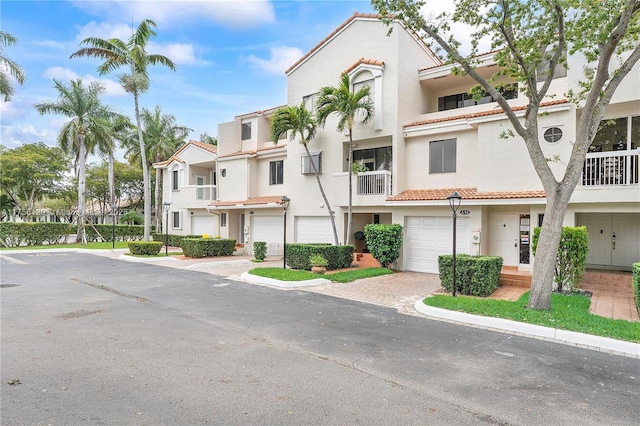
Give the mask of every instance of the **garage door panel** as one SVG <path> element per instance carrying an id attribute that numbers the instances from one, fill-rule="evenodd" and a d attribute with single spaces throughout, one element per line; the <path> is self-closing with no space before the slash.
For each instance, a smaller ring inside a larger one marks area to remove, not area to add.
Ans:
<path id="1" fill-rule="evenodd" d="M 283 253 L 283 236 L 284 238 L 283 219 L 281 216 L 251 216 L 251 234 L 252 240 L 250 246 L 251 253 L 253 249 L 253 242 L 267 242 L 267 255 L 279 255 Z"/>
<path id="2" fill-rule="evenodd" d="M 452 217 L 407 217 L 405 220 L 406 232 L 404 256 L 405 260 L 405 269 L 418 272 L 438 273 L 438 256 L 442 254 L 452 254 Z M 468 253 L 468 218 L 457 218 L 457 227 L 456 244 L 458 253 Z"/>
<path id="3" fill-rule="evenodd" d="M 298 243 L 323 243 L 332 244 L 333 240 L 333 230 L 330 217 L 326 216 L 297 216 L 295 219 L 295 241 Z"/>
<path id="4" fill-rule="evenodd" d="M 192 224 L 191 234 L 196 235 L 202 235 L 207 234 L 211 236 L 217 236 L 217 218 L 213 214 L 208 216 L 191 216 Z"/>

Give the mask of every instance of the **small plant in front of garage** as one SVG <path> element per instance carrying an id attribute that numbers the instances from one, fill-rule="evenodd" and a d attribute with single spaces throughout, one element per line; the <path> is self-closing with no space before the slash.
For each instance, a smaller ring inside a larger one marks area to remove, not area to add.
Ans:
<path id="1" fill-rule="evenodd" d="M 402 226 L 398 224 L 367 224 L 364 229 L 367 246 L 371 254 L 383 267 L 387 267 L 398 259 L 400 255 L 400 249 L 402 245 Z"/>
<path id="2" fill-rule="evenodd" d="M 323 256 L 319 254 L 315 254 L 310 256 L 309 261 L 311 265 L 311 272 L 316 273 L 323 274 L 326 272 L 328 264 L 328 260 Z"/>
<path id="3" fill-rule="evenodd" d="M 266 257 L 267 249 L 267 243 L 265 242 L 257 241 L 253 243 L 253 246 L 255 261 L 259 262 L 263 262 Z"/>
<path id="4" fill-rule="evenodd" d="M 130 241 L 126 244 L 128 244 L 129 250 L 132 255 L 146 255 L 157 256 L 163 246 L 163 242 L 153 241 L 148 242 L 140 241 Z"/>

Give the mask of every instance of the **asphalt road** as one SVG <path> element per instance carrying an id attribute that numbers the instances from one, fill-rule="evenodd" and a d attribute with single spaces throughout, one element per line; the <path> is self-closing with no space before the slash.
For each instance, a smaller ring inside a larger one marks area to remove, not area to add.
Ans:
<path id="1" fill-rule="evenodd" d="M 47 424 L 162 425 L 203 424 L 492 424 L 636 425 L 640 416 L 640 360 L 399 314 L 392 309 L 296 290 L 283 290 L 231 281 L 205 273 L 114 260 L 90 254 L 17 254 L 1 261 L 1 425 Z"/>

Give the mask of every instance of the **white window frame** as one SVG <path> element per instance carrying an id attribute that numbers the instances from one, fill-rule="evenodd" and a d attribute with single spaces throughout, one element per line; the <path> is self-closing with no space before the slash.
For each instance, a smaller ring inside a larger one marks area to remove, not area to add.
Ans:
<path id="1" fill-rule="evenodd" d="M 180 211 L 172 211 L 171 214 L 171 221 L 172 229 L 182 229 L 182 216 Z M 176 227 L 176 223 L 177 221 L 177 225 Z"/>
<path id="2" fill-rule="evenodd" d="M 315 164 L 319 174 L 323 173 L 322 172 L 322 152 L 320 151 L 318 152 L 310 152 L 310 158 L 305 152 L 301 158 L 301 174 L 306 175 L 311 174 L 315 174 L 315 173 L 311 164 L 311 160 Z"/>
<path id="3" fill-rule="evenodd" d="M 429 142 L 429 174 L 455 173 L 457 170 L 457 138 L 449 138 L 447 139 L 437 140 Z M 453 141 L 455 149 L 454 168 L 453 170 L 445 170 L 446 158 L 445 159 L 446 151 L 445 146 L 448 142 L 451 143 L 450 141 Z M 440 170 L 432 170 L 432 147 L 437 143 L 441 143 L 442 147 L 440 159 Z"/>
<path id="4" fill-rule="evenodd" d="M 220 216 L 220 226 L 222 227 L 226 227 L 227 225 L 227 213 L 221 213 Z"/>
<path id="5" fill-rule="evenodd" d="M 172 191 L 178 191 L 179 189 L 179 170 L 177 169 L 173 169 L 175 170 L 171 170 L 171 185 Z"/>
<path id="6" fill-rule="evenodd" d="M 284 160 L 275 160 L 269 162 L 269 185 L 279 185 L 284 184 Z M 278 175 L 278 164 L 280 164 L 281 171 Z M 278 182 L 280 176 L 281 180 L 282 181 Z M 274 167 L 275 169 L 275 177 L 274 174 Z"/>

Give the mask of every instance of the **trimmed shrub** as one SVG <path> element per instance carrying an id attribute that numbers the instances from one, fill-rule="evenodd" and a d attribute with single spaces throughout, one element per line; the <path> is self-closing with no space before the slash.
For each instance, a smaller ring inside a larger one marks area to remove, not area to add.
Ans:
<path id="1" fill-rule="evenodd" d="M 353 260 L 354 247 L 349 245 L 345 246 L 310 244 L 286 244 L 287 252 L 286 264 L 293 269 L 310 270 L 312 265 L 309 258 L 313 255 L 322 255 L 328 262 L 327 269 L 332 270 L 346 268 L 350 267 Z"/>
<path id="2" fill-rule="evenodd" d="M 127 244 L 129 248 L 130 253 L 134 255 L 158 255 L 162 247 L 162 243 L 153 241 L 148 242 L 140 241 L 129 241 Z"/>
<path id="3" fill-rule="evenodd" d="M 186 235 L 168 234 L 169 246 L 174 247 L 182 247 L 181 243 L 183 238 L 194 238 L 198 239 L 202 237 L 202 235 Z M 165 234 L 161 233 L 152 233 L 151 235 L 153 240 L 161 242 L 164 244 L 165 240 Z"/>
<path id="4" fill-rule="evenodd" d="M 267 243 L 265 242 L 254 242 L 253 245 L 254 255 L 255 259 L 261 261 L 265 259 L 266 258 L 267 248 Z"/>
<path id="5" fill-rule="evenodd" d="M 563 227 L 556 260 L 554 281 L 557 287 L 557 291 L 561 292 L 564 290 L 570 291 L 579 285 L 580 280 L 585 268 L 588 251 L 588 234 L 585 226 L 580 227 Z M 532 253 L 535 255 L 539 238 L 541 227 L 535 227 L 532 240 Z"/>
<path id="6" fill-rule="evenodd" d="M 402 226 L 398 224 L 368 224 L 364 228 L 367 247 L 372 255 L 383 267 L 387 267 L 398 259 L 400 255 L 400 250 L 402 243 Z"/>
<path id="7" fill-rule="evenodd" d="M 466 254 L 456 255 L 456 292 L 465 295 L 485 297 L 493 293 L 498 287 L 498 282 L 503 261 L 502 257 L 496 256 L 473 256 Z M 452 292 L 453 276 L 453 255 L 439 255 L 438 261 L 441 284 L 447 291 Z"/>
<path id="8" fill-rule="evenodd" d="M 640 263 L 633 263 L 633 273 L 632 282 L 634 297 L 635 302 L 638 313 L 640 314 Z"/>
<path id="9" fill-rule="evenodd" d="M 85 232 L 87 240 L 93 242 L 102 240 L 103 241 L 110 242 L 114 239 L 112 237 L 114 230 L 114 226 L 111 224 L 99 224 L 95 225 L 85 225 Z M 135 241 L 142 240 L 144 236 L 144 227 L 139 225 L 121 225 L 115 224 L 115 237 L 116 241 Z"/>
<path id="10" fill-rule="evenodd" d="M 181 243 L 181 247 L 185 256 L 195 258 L 223 256 L 232 256 L 235 248 L 236 240 L 228 239 L 195 238 L 194 238 L 182 238 Z"/>
<path id="11" fill-rule="evenodd" d="M 24 243 L 29 246 L 37 245 L 41 245 L 46 242 L 48 244 L 54 244 L 58 243 L 69 234 L 75 233 L 75 226 L 69 223 L 51 222 L 0 222 L 0 236 L 7 246 L 12 247 L 16 247 Z"/>

